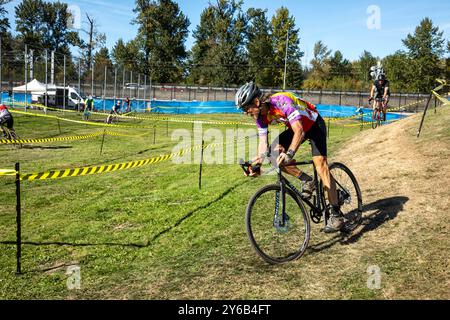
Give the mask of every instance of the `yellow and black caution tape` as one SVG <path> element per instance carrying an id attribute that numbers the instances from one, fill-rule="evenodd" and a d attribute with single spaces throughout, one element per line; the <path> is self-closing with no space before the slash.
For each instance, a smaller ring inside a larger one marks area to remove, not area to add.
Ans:
<path id="1" fill-rule="evenodd" d="M 0 176 L 13 176 L 17 174 L 18 173 L 14 170 L 6 169 L 0 169 Z"/>
<path id="2" fill-rule="evenodd" d="M 104 132 L 99 132 L 91 134 L 75 136 L 61 137 L 50 138 L 30 139 L 9 140 L 7 139 L 0 139 L 0 144 L 35 144 L 55 142 L 71 141 L 84 140 L 95 138 L 102 135 L 117 136 L 129 137 L 131 135 L 127 135 L 113 132 L 106 131 Z"/>
<path id="3" fill-rule="evenodd" d="M 10 110 L 10 112 L 23 115 L 47 118 L 59 120 L 67 122 L 82 124 L 84 125 L 97 126 L 113 128 L 119 128 L 146 129 L 153 129 L 153 127 L 143 126 L 118 125 L 113 124 L 99 123 L 86 121 L 82 121 L 70 119 L 63 118 L 55 116 L 38 114 L 30 112 L 26 112 L 15 110 Z"/>
<path id="4" fill-rule="evenodd" d="M 250 126 L 254 126 L 254 123 L 243 122 L 223 121 L 218 121 L 212 120 L 208 121 L 200 120 L 194 118 L 182 117 L 154 116 L 155 115 L 145 116 L 140 116 L 122 115 L 118 114 L 113 116 L 115 117 L 125 119 L 131 119 L 149 121 L 171 122 L 176 123 L 194 123 L 214 125 L 233 125 Z M 30 104 L 30 106 L 45 109 L 53 111 L 65 112 L 74 113 L 80 113 L 75 110 L 53 108 L 38 104 Z M 109 113 L 106 113 L 90 111 L 90 113 L 94 115 L 109 116 Z M 23 103 L 16 103 L 20 105 L 26 105 Z M 135 127 L 143 128 L 139 126 L 135 126 Z M 127 126 L 121 125 L 123 127 Z"/>
<path id="5" fill-rule="evenodd" d="M 53 180 L 71 177 L 85 176 L 90 175 L 106 173 L 135 168 L 141 167 L 154 164 L 161 162 L 166 161 L 176 156 L 182 155 L 186 151 L 181 151 L 177 154 L 173 154 L 165 156 L 156 157 L 149 159 L 119 164 L 98 166 L 81 168 L 51 171 L 47 172 L 28 174 L 21 175 L 21 181 L 28 181 L 45 180 L 49 179 Z"/>
<path id="6" fill-rule="evenodd" d="M 205 146 L 200 145 L 178 151 L 179 152 L 143 160 L 133 161 L 119 164 L 103 165 L 79 168 L 61 170 L 57 170 L 45 172 L 28 174 L 21 174 L 19 178 L 23 181 L 31 181 L 53 180 L 72 177 L 84 176 L 100 174 L 113 172 L 142 167 L 159 163 L 175 158 L 199 149 L 205 149 L 214 148 L 225 145 L 227 143 L 215 143 Z M 244 137 L 239 139 L 235 138 L 231 143 L 234 143 L 239 140 L 245 140 L 250 137 Z M 14 170 L 7 171 L 16 174 Z"/>
<path id="7" fill-rule="evenodd" d="M 439 86 L 433 90 L 432 89 L 432 94 L 440 101 L 445 105 L 445 106 L 450 105 L 450 101 L 438 93 L 438 91 L 440 91 L 445 87 L 447 86 L 447 81 L 445 80 L 437 79 L 437 82 L 440 83 L 440 86 Z M 450 96 L 450 93 L 448 93 L 448 96 Z"/>
<path id="8" fill-rule="evenodd" d="M 363 122 L 361 123 L 362 122 L 355 124 L 342 125 L 345 127 L 352 127 L 366 125 L 370 125 L 373 123 L 371 122 Z M 394 120 L 388 120 L 381 122 L 384 124 L 386 124 L 396 122 L 402 119 L 396 119 Z"/>

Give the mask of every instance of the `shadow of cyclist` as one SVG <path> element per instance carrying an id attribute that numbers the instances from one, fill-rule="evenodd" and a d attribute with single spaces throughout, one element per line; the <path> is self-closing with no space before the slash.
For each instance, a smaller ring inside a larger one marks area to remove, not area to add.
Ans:
<path id="1" fill-rule="evenodd" d="M 363 216 L 361 224 L 354 232 L 348 235 L 342 234 L 336 235 L 332 238 L 309 247 L 308 250 L 309 253 L 314 253 L 322 251 L 331 247 L 338 243 L 345 245 L 356 243 L 365 234 L 378 228 L 385 223 L 396 218 L 398 213 L 402 211 L 405 204 L 410 198 L 399 196 L 380 200 L 364 206 L 363 209 Z M 368 215 L 364 215 L 364 212 L 372 212 Z"/>

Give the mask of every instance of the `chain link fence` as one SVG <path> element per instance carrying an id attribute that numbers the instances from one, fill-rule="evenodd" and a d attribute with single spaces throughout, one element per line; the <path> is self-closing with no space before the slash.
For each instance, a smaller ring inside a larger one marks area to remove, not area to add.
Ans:
<path id="1" fill-rule="evenodd" d="M 94 63 L 89 67 L 87 63 L 81 59 L 70 60 L 62 55 L 52 55 L 49 51 L 33 52 L 29 50 L 22 52 L 1 52 L 0 84 L 2 93 L 0 97 L 1 100 L 16 100 L 14 88 L 25 85 L 35 78 L 46 88 L 55 86 L 61 88 L 69 86 L 73 88 L 84 98 L 91 95 L 96 97 L 96 109 L 109 109 L 115 101 L 130 98 L 139 109 L 148 109 L 152 100 L 202 101 L 233 101 L 238 87 L 217 87 L 164 84 L 153 83 L 149 76 L 121 66 L 117 67 L 103 63 Z M 337 91 L 291 90 L 314 104 L 348 106 L 369 106 L 368 100 L 370 89 L 370 84 L 366 91 Z M 425 107 L 428 94 L 398 93 L 393 93 L 390 102 L 390 107 L 403 112 L 421 112 Z M 26 101 L 33 102 L 37 95 L 31 95 L 31 92 L 21 92 L 26 95 Z M 281 92 L 281 88 L 263 88 L 267 92 Z M 67 106 L 70 96 L 63 99 Z M 59 104 L 57 107 L 66 107 Z"/>

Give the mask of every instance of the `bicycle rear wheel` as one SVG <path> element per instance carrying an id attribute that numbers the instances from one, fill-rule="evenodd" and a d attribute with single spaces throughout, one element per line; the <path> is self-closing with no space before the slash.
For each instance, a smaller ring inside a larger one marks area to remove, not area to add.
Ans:
<path id="1" fill-rule="evenodd" d="M 252 197 L 247 208 L 246 221 L 247 232 L 252 246 L 257 254 L 270 264 L 278 264 L 288 262 L 300 258 L 306 250 L 310 239 L 310 223 L 303 204 L 291 190 L 286 190 L 286 208 L 285 208 L 288 218 L 287 223 L 282 227 L 278 223 L 282 213 L 281 194 L 280 185 L 270 185 L 261 189 Z"/>
<path id="2" fill-rule="evenodd" d="M 7 139 L 10 140 L 13 145 L 18 148 L 22 148 L 22 144 L 20 138 L 16 133 L 14 130 L 11 130 L 7 128 L 4 128 L 5 131 L 7 136 Z"/>
<path id="3" fill-rule="evenodd" d="M 330 165 L 330 171 L 336 182 L 339 202 L 345 221 L 345 225 L 342 231 L 347 232 L 353 231 L 359 224 L 362 217 L 363 209 L 362 194 L 358 183 L 354 175 L 349 168 L 340 163 L 334 163 Z M 331 209 L 331 206 L 328 202 L 327 204 Z"/>

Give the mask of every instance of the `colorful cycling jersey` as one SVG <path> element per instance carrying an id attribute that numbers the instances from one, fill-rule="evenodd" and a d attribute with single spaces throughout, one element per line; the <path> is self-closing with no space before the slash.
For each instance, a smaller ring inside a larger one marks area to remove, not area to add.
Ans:
<path id="1" fill-rule="evenodd" d="M 11 117 L 11 113 L 10 113 L 5 105 L 0 105 L 0 118 L 2 119 L 6 119 Z"/>
<path id="2" fill-rule="evenodd" d="M 268 134 L 268 126 L 271 124 L 283 123 L 290 128 L 296 121 L 301 121 L 304 131 L 308 132 L 317 120 L 319 113 L 314 105 L 302 99 L 293 93 L 283 92 L 271 96 L 270 101 L 270 108 L 266 116 L 260 116 L 256 122 L 260 136 L 264 136 Z"/>

